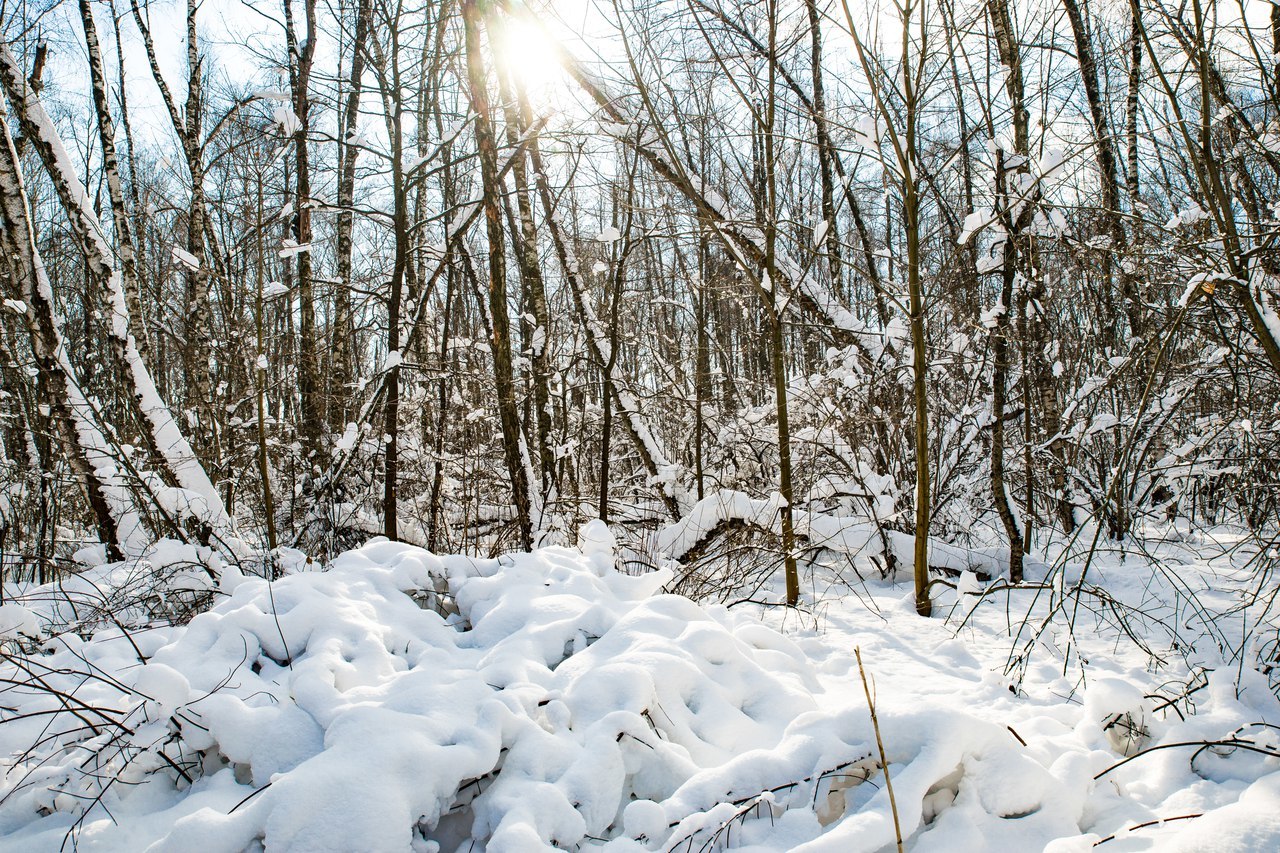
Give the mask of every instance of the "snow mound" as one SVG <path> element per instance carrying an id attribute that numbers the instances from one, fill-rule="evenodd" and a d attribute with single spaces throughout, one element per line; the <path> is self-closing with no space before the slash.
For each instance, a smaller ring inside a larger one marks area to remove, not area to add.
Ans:
<path id="1" fill-rule="evenodd" d="M 669 572 L 632 577 L 613 570 L 608 531 L 595 524 L 582 532 L 583 550 L 553 547 L 491 560 L 441 556 L 381 539 L 341 556 L 325 571 L 297 572 L 272 583 L 225 571 L 218 604 L 183 626 L 106 624 L 89 637 L 55 632 L 41 649 L 5 654 L 0 695 L 0 834 L 7 849 L 54 850 L 73 832 L 78 850 L 475 851 L 736 849 L 874 851 L 894 846 L 896 829 L 872 724 L 859 683 L 826 690 L 800 645 L 755 620 L 660 592 Z M 1098 724 L 1137 707 L 1123 684 L 1103 684 L 1093 693 L 1081 742 L 1059 725 L 1059 748 L 1029 747 L 1004 727 L 941 704 L 879 711 L 902 836 L 917 850 L 1042 849 L 1056 839 L 1080 838 L 1093 775 L 1117 758 Z M 1272 803 L 1277 786 L 1257 769 L 1241 804 Z M 1256 821 L 1237 830 L 1252 838 L 1271 829 Z M 8 610 L 27 631 L 32 629 L 28 611 Z"/>
<path id="2" fill-rule="evenodd" d="M 658 531 L 653 538 L 654 551 L 679 561 L 722 525 L 732 520 L 780 534 L 782 498 L 777 492 L 767 499 L 755 499 L 744 493 L 725 489 L 709 495 L 695 504 L 689 514 Z M 880 543 L 875 526 L 864 519 L 843 517 L 796 509 L 792 515 L 797 535 L 807 538 L 811 544 L 851 555 L 878 553 Z"/>

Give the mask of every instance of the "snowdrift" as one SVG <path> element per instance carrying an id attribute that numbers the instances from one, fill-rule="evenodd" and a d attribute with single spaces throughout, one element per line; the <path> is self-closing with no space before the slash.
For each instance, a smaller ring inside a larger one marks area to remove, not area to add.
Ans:
<path id="1" fill-rule="evenodd" d="M 490 560 L 436 556 L 415 547 L 376 540 L 319 571 L 299 571 L 273 583 L 224 571 L 218 604 L 181 627 L 100 623 L 91 637 L 46 634 L 52 614 L 36 597 L 0 610 L 0 633 L 7 638 L 0 696 L 0 848 L 25 851 L 60 850 L 69 838 L 85 851 L 367 851 L 712 850 L 876 851 L 893 848 L 896 832 L 872 724 L 860 682 L 831 685 L 798 644 L 752 618 L 661 593 L 665 571 L 636 577 L 615 572 L 607 538 L 587 535 L 582 549 L 552 548 Z M 1152 804 L 1193 783 L 1216 812 L 1179 824 L 1181 835 L 1135 834 L 1137 840 L 1239 837 L 1240 851 L 1262 839 L 1280 839 L 1280 765 L 1264 749 L 1243 763 L 1214 753 L 1189 770 L 1177 749 L 1103 773 L 1143 743 L 1223 735 L 1224 724 L 1253 715 L 1221 683 L 1212 689 L 1218 713 L 1161 728 L 1141 691 L 1125 683 L 1102 683 L 1072 725 L 1059 712 L 1020 733 L 942 702 L 879 712 L 902 835 L 916 850 L 1084 850 L 1103 836 L 1085 832 L 1155 813 L 1125 789 L 1137 785 Z M 1122 718 L 1139 735 L 1117 740 L 1114 723 Z"/>

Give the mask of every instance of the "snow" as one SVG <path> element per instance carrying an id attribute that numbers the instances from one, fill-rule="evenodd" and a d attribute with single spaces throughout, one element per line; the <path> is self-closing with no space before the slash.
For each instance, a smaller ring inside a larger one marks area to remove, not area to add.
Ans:
<path id="1" fill-rule="evenodd" d="M 781 495 L 775 492 L 767 499 L 755 499 L 739 491 L 721 490 L 698 501 L 686 516 L 660 530 L 653 538 L 652 546 L 657 553 L 679 560 L 721 524 L 728 521 L 738 521 L 781 534 L 780 510 L 784 503 Z M 842 517 L 798 509 L 792 512 L 796 534 L 807 539 L 814 545 L 852 556 L 859 556 L 875 553 L 880 540 L 873 525 L 864 519 Z"/>
<path id="2" fill-rule="evenodd" d="M 171 247 L 171 254 L 175 263 L 180 265 L 191 271 L 198 271 L 201 266 L 201 261 L 192 254 L 184 249 L 176 245 Z"/>
<path id="3" fill-rule="evenodd" d="M 577 547 L 585 556 L 597 555 L 611 559 L 616 551 L 617 545 L 616 539 L 605 523 L 597 518 L 583 525 L 579 531 Z"/>
<path id="4" fill-rule="evenodd" d="M 18 604 L 9 603 L 0 605 L 0 638 L 15 638 L 20 636 L 33 637 L 39 637 L 39 624 L 34 614 L 27 608 Z"/>
<path id="5" fill-rule="evenodd" d="M 281 105 L 274 108 L 272 116 L 273 122 L 279 129 L 282 136 L 291 137 L 297 134 L 303 127 L 303 123 L 293 110 L 286 106 Z"/>
<path id="6" fill-rule="evenodd" d="M 1252 289 L 1263 326 L 1273 341 L 1280 342 L 1280 317 L 1267 286 L 1274 288 L 1275 280 L 1259 268 L 1254 275 L 1255 280 L 1251 282 Z"/>
<path id="7" fill-rule="evenodd" d="M 176 670 L 164 664 L 152 662 L 140 668 L 132 686 L 136 693 L 155 702 L 162 714 L 172 714 L 192 700 L 191 687 L 186 677 Z"/>
<path id="8" fill-rule="evenodd" d="M 310 252 L 312 249 L 312 243 L 300 244 L 291 239 L 287 238 L 282 241 L 282 247 L 278 252 L 279 258 L 284 259 L 291 258 L 301 254 Z"/>
<path id="9" fill-rule="evenodd" d="M 1197 273 L 1189 278 L 1183 293 L 1178 302 L 1179 307 L 1187 307 L 1198 291 L 1202 290 L 1212 295 L 1216 282 L 1223 277 L 1212 273 Z"/>
<path id="10" fill-rule="evenodd" d="M 964 220 L 961 233 L 957 238 L 957 243 L 962 246 L 967 244 L 973 235 L 979 232 L 990 224 L 996 221 L 995 211 L 987 207 L 967 214 Z"/>
<path id="11" fill-rule="evenodd" d="M 352 422 L 348 422 L 341 437 L 335 442 L 334 447 L 336 451 L 344 453 L 348 452 L 354 448 L 359 438 L 359 430 L 358 425 Z"/>
<path id="12" fill-rule="evenodd" d="M 777 608 L 705 606 L 662 592 L 669 570 L 631 576 L 614 569 L 615 533 L 597 519 L 580 528 L 577 548 L 552 547 L 490 559 L 438 555 L 378 538 L 316 572 L 295 554 L 274 584 L 223 566 L 216 604 L 184 625 L 155 623 L 141 610 L 111 606 L 140 574 L 126 563 L 88 569 L 67 588 L 74 600 L 101 604 L 69 612 L 42 587 L 0 608 L 4 642 L 36 643 L 41 681 L 30 678 L 16 655 L 5 659 L 1 736 L 0 832 L 10 850 L 58 850 L 75 821 L 75 846 L 87 851 L 180 850 L 603 850 L 880 851 L 896 845 L 893 816 L 854 649 L 865 660 L 906 846 L 913 851 L 1084 850 L 1113 835 L 1116 850 L 1263 850 L 1280 843 L 1279 704 L 1260 675 L 1218 669 L 1183 717 L 1164 708 L 1145 654 L 1125 652 L 1104 630 L 1079 632 L 1091 673 L 1082 686 L 1063 676 L 1062 661 L 1045 653 L 1018 683 L 1002 667 L 1008 614 L 1032 602 L 1031 591 L 993 593 L 970 571 L 938 598 L 939 619 L 917 618 L 906 587 L 867 582 L 859 595 L 832 595 L 834 578 L 814 570 L 808 616 Z M 676 548 L 696 529 L 733 514 L 769 525 L 777 502 L 720 492 L 662 539 Z M 163 542 L 148 553 L 146 578 L 171 565 L 168 588 L 208 588 L 207 574 L 189 567 L 216 556 L 191 546 Z M 1107 578 L 1112 595 L 1150 606 L 1150 576 L 1131 565 Z M 1187 749 L 1176 744 L 1229 737 L 1263 751 Z M 850 520 L 814 516 L 807 528 L 849 532 Z M 95 729 L 86 727 L 80 707 L 95 709 Z M 74 617 L 75 632 L 50 631 Z"/>
<path id="13" fill-rule="evenodd" d="M 1165 228 L 1170 230 L 1195 223 L 1209 218 L 1209 214 L 1195 201 L 1191 200 L 1185 209 L 1174 214 L 1165 224 Z"/>
<path id="14" fill-rule="evenodd" d="M 1001 269 L 1003 265 L 1003 252 L 1002 248 L 997 248 L 990 254 L 985 254 L 978 257 L 976 264 L 976 268 L 977 272 L 984 275 Z"/>
<path id="15" fill-rule="evenodd" d="M 814 248 L 820 248 L 827 236 L 829 225 L 826 220 L 821 220 L 816 225 L 813 232 L 813 237 L 812 241 Z"/>
<path id="16" fill-rule="evenodd" d="M 1051 147 L 1046 149 L 1042 157 L 1039 158 L 1038 165 L 1038 170 L 1042 178 L 1048 177 L 1058 170 L 1066 163 L 1067 157 L 1066 153 L 1062 149 Z"/>

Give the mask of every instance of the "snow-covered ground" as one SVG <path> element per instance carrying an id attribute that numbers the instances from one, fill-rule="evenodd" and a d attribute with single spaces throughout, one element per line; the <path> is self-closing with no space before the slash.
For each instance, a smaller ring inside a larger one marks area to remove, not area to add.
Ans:
<path id="1" fill-rule="evenodd" d="M 1280 706 L 1261 673 L 1220 665 L 1201 687 L 1188 665 L 1215 663 L 1238 630 L 1211 617 L 1230 608 L 1244 557 L 1212 542 L 1152 544 L 1159 561 L 1102 554 L 1088 571 L 1115 599 L 1070 596 L 1070 570 L 1038 588 L 974 596 L 984 585 L 970 574 L 941 592 L 933 619 L 915 616 L 908 585 L 857 579 L 850 563 L 815 568 L 800 612 L 754 604 L 704 606 L 661 592 L 669 571 L 633 576 L 615 571 L 611 537 L 594 522 L 576 549 L 553 547 L 492 560 L 435 556 L 411 546 L 375 540 L 320 571 L 301 563 L 272 585 L 225 566 L 215 591 L 197 551 L 168 544 L 149 563 L 171 567 L 160 596 L 126 609 L 122 592 L 101 608 L 96 588 L 124 589 L 139 566 L 95 568 L 64 587 L 77 609 L 53 606 L 51 590 L 26 590 L 25 603 L 0 606 L 6 654 L 0 673 L 0 849 L 144 851 L 528 851 L 893 850 L 899 829 L 907 849 L 923 851 L 1280 850 Z M 218 603 L 183 626 L 144 627 L 145 614 L 211 591 Z M 856 656 L 860 653 L 875 703 L 877 738 Z M 54 620 L 80 620 L 80 632 L 48 633 Z"/>

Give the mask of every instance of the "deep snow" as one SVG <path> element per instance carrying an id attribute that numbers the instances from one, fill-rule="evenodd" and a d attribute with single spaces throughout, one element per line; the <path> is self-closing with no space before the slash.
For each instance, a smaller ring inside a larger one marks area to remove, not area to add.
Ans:
<path id="1" fill-rule="evenodd" d="M 159 567 L 169 567 L 165 589 L 174 599 L 207 591 L 206 553 L 164 542 L 143 565 L 98 567 L 64 585 L 80 609 L 54 608 L 47 588 L 0 607 L 0 635 L 7 637 L 0 695 L 0 850 L 58 850 L 70 836 L 81 850 L 321 851 L 748 850 L 892 851 L 895 825 L 854 651 L 860 648 L 873 688 L 899 819 L 909 850 L 1053 850 L 1280 850 L 1280 707 L 1261 674 L 1222 667 L 1188 700 L 1159 708 L 1188 662 L 1213 662 L 1212 630 L 1195 652 L 1170 622 L 1195 618 L 1171 589 L 1201 583 L 1216 567 L 1171 544 L 1158 572 L 1134 557 L 1099 559 L 1089 571 L 1119 601 L 1142 606 L 1147 617 L 1131 620 L 1146 652 L 1117 632 L 1111 609 L 1084 602 L 1070 636 L 1061 617 L 1030 641 L 1016 629 L 1029 606 L 1036 626 L 1062 588 L 975 596 L 985 586 L 970 574 L 941 596 L 934 619 L 915 616 L 907 586 L 857 580 L 852 565 L 815 567 L 803 612 L 747 604 L 729 609 L 660 593 L 670 571 L 631 576 L 615 570 L 612 537 L 594 522 L 575 549 L 556 547 L 490 560 L 438 555 L 377 539 L 319 571 L 298 560 L 272 585 L 224 566 L 214 607 L 183 626 L 146 627 L 143 609 L 115 609 L 117 626 L 90 603 Z M 77 620 L 84 639 L 74 631 L 49 636 L 50 623 Z M 1234 738 L 1235 746 L 1145 748 Z M 1009 667 L 1010 650 L 1030 646 L 1025 665 Z"/>

